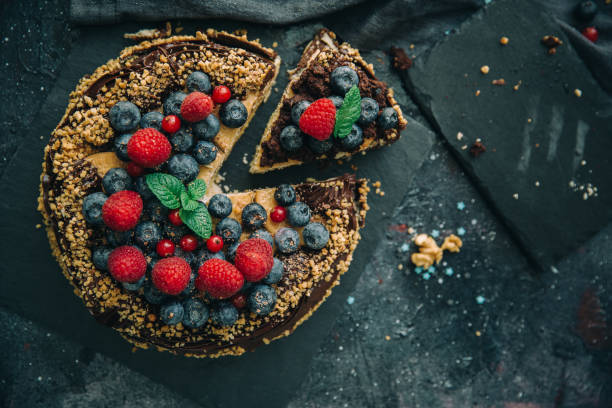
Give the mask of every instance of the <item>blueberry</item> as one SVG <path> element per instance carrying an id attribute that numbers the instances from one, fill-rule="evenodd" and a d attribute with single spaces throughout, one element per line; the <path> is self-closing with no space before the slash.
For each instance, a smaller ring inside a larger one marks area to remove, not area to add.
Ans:
<path id="1" fill-rule="evenodd" d="M 192 156 L 185 154 L 177 154 L 172 156 L 168 162 L 168 170 L 170 174 L 178 178 L 182 181 L 186 183 L 194 180 L 198 176 L 199 172 L 199 167 L 197 162 Z"/>
<path id="2" fill-rule="evenodd" d="M 230 199 L 226 195 L 222 194 L 215 194 L 210 198 L 208 205 L 208 209 L 210 213 L 213 217 L 220 218 L 224 218 L 230 215 L 232 211 L 232 203 Z"/>
<path id="3" fill-rule="evenodd" d="M 92 225 L 103 225 L 102 212 L 102 207 L 106 201 L 107 197 L 104 193 L 100 192 L 96 192 L 88 195 L 84 198 L 82 211 L 86 222 Z"/>
<path id="4" fill-rule="evenodd" d="M 151 304 L 157 305 L 163 303 L 167 298 L 168 300 L 168 296 L 155 287 L 150 279 L 145 281 L 144 288 L 144 295 L 146 300 Z"/>
<path id="5" fill-rule="evenodd" d="M 108 257 L 113 249 L 109 247 L 105 246 L 95 247 L 92 253 L 92 260 L 95 267 L 100 270 L 104 271 L 108 271 Z"/>
<path id="6" fill-rule="evenodd" d="M 202 93 L 210 94 L 212 88 L 210 80 L 208 75 L 203 72 L 199 71 L 194 71 L 187 77 L 186 84 L 187 89 L 192 92 L 195 91 L 204 92 Z"/>
<path id="7" fill-rule="evenodd" d="M 309 206 L 303 202 L 296 202 L 287 208 L 287 220 L 289 224 L 295 227 L 302 227 L 308 224 L 310 220 L 311 214 Z"/>
<path id="8" fill-rule="evenodd" d="M 361 98 L 361 113 L 359 118 L 358 123 L 363 126 L 371 123 L 375 121 L 378 115 L 379 107 L 378 103 L 374 99 L 367 97 Z"/>
<path id="9" fill-rule="evenodd" d="M 192 133 L 188 129 L 181 127 L 178 131 L 171 135 L 169 139 L 174 150 L 174 151 L 183 153 L 189 151 L 193 147 L 195 142 Z"/>
<path id="10" fill-rule="evenodd" d="M 193 151 L 193 155 L 198 163 L 201 165 L 211 164 L 216 158 L 218 149 L 214 144 L 208 141 L 198 141 Z"/>
<path id="11" fill-rule="evenodd" d="M 180 116 L 180 109 L 183 101 L 187 95 L 181 91 L 170 94 L 163 104 L 163 111 L 165 115 L 175 115 Z"/>
<path id="12" fill-rule="evenodd" d="M 199 328 L 203 326 L 207 323 L 209 316 L 209 309 L 207 305 L 199 299 L 192 298 L 184 301 L 183 304 L 184 313 L 183 320 L 183 324 L 188 327 L 193 328 Z"/>
<path id="13" fill-rule="evenodd" d="M 274 240 L 272 235 L 266 230 L 262 228 L 263 229 L 258 229 L 252 233 L 250 234 L 249 238 L 258 238 L 266 240 L 273 248 L 274 242 Z"/>
<path id="14" fill-rule="evenodd" d="M 238 312 L 231 302 L 227 301 L 220 301 L 213 305 L 211 312 L 211 320 L 217 325 L 226 327 L 233 326 L 238 318 Z"/>
<path id="15" fill-rule="evenodd" d="M 232 128 L 237 128 L 243 125 L 246 121 L 248 117 L 248 112 L 246 108 L 243 103 L 236 99 L 232 99 L 222 105 L 219 113 L 221 121 L 225 126 Z"/>
<path id="16" fill-rule="evenodd" d="M 201 248 L 195 255 L 194 269 L 199 269 L 203 263 L 210 259 L 217 259 L 226 260 L 225 256 L 222 251 L 214 253 L 205 248 Z"/>
<path id="17" fill-rule="evenodd" d="M 227 247 L 227 260 L 231 261 L 229 262 L 234 262 L 236 251 L 240 243 L 241 242 L 236 242 Z M 245 284 L 247 283 L 246 281 Z"/>
<path id="18" fill-rule="evenodd" d="M 330 99 L 334 105 L 337 111 L 343 104 L 344 98 L 336 95 L 333 95 L 327 98 Z"/>
<path id="19" fill-rule="evenodd" d="M 267 213 L 264 207 L 257 203 L 250 203 L 243 208 L 241 217 L 243 226 L 248 229 L 255 229 L 259 228 L 266 222 L 267 218 Z"/>
<path id="20" fill-rule="evenodd" d="M 282 130 L 279 136 L 280 146 L 286 151 L 290 152 L 294 152 L 298 150 L 303 146 L 304 136 L 300 129 L 297 126 L 289 125 Z"/>
<path id="21" fill-rule="evenodd" d="M 386 130 L 391 129 L 396 127 L 398 123 L 398 116 L 396 111 L 391 107 L 385 107 L 381 112 L 378 118 L 378 122 L 380 127 Z"/>
<path id="22" fill-rule="evenodd" d="M 305 246 L 311 249 L 315 250 L 319 250 L 325 247 L 328 241 L 330 236 L 329 232 L 326 227 L 322 224 L 317 222 L 310 223 L 303 229 L 302 234 Z"/>
<path id="23" fill-rule="evenodd" d="M 124 282 L 123 281 L 122 285 L 126 290 L 131 291 L 136 291 L 140 289 L 143 285 L 146 279 L 146 276 L 143 276 L 141 279 L 134 283 Z"/>
<path id="24" fill-rule="evenodd" d="M 104 190 L 106 194 L 111 195 L 117 192 L 125 190 L 133 190 L 133 183 L 132 179 L 125 169 L 121 168 L 110 168 L 104 176 L 102 180 L 102 185 Z"/>
<path id="25" fill-rule="evenodd" d="M 140 127 L 144 129 L 145 128 L 152 128 L 156 129 L 160 131 L 162 130 L 161 123 L 164 117 L 162 113 L 157 111 L 153 111 L 147 113 L 143 115 L 140 121 Z"/>
<path id="26" fill-rule="evenodd" d="M 195 279 L 197 275 L 192 271 L 191 273 L 189 282 L 187 286 L 180 294 L 181 295 L 187 297 L 185 296 L 190 296 L 193 292 L 195 288 Z"/>
<path id="27" fill-rule="evenodd" d="M 225 244 L 231 244 L 238 241 L 242 233 L 242 229 L 240 223 L 234 219 L 230 218 L 223 218 L 217 225 L 215 229 L 216 234 L 221 236 Z"/>
<path id="28" fill-rule="evenodd" d="M 141 197 L 144 202 L 147 202 L 154 199 L 155 197 L 153 193 L 146 182 L 146 180 L 145 176 L 141 176 L 136 179 L 135 183 L 135 188 L 138 193 Z"/>
<path id="29" fill-rule="evenodd" d="M 363 132 L 361 128 L 353 123 L 350 133 L 345 137 L 339 140 L 338 142 L 342 150 L 349 151 L 353 150 L 360 146 L 363 142 Z"/>
<path id="30" fill-rule="evenodd" d="M 144 213 L 147 218 L 154 222 L 161 223 L 167 221 L 168 209 L 164 206 L 156 199 L 151 199 L 150 201 L 146 201 L 144 205 Z"/>
<path id="31" fill-rule="evenodd" d="M 108 242 L 111 246 L 116 247 L 124 245 L 130 243 L 133 238 L 134 230 L 122 231 L 115 231 L 108 229 L 106 233 L 106 238 Z"/>
<path id="32" fill-rule="evenodd" d="M 274 258 L 273 266 L 271 270 L 267 276 L 263 278 L 262 283 L 267 284 L 273 284 L 278 283 L 281 279 L 283 275 L 284 271 L 284 266 L 282 262 L 278 258 Z"/>
<path id="33" fill-rule="evenodd" d="M 292 121 L 294 124 L 299 126 L 299 121 L 301 116 L 306 109 L 310 106 L 311 102 L 310 102 L 306 100 L 301 100 L 301 101 L 294 103 L 291 110 L 291 117 Z"/>
<path id="34" fill-rule="evenodd" d="M 163 322 L 168 325 L 175 325 L 182 321 L 184 315 L 184 311 L 183 307 L 181 303 L 175 300 L 171 300 L 161 306 L 160 311 L 160 316 Z"/>
<path id="35" fill-rule="evenodd" d="M 579 3 L 574 10 L 574 14 L 576 18 L 584 22 L 592 21 L 597 14 L 598 8 L 595 2 L 590 0 L 586 0 Z"/>
<path id="36" fill-rule="evenodd" d="M 112 127 L 117 131 L 123 133 L 135 129 L 139 124 L 141 117 L 140 111 L 136 105 L 127 101 L 119 101 L 110 109 L 109 116 L 109 120 Z"/>
<path id="37" fill-rule="evenodd" d="M 247 298 L 247 305 L 249 310 L 257 315 L 262 316 L 268 315 L 274 308 L 276 303 L 277 298 L 275 290 L 270 286 L 263 284 L 258 284 L 252 288 Z"/>
<path id="38" fill-rule="evenodd" d="M 212 141 L 218 133 L 220 129 L 220 123 L 218 118 L 213 114 L 209 114 L 204 120 L 197 122 L 192 125 L 192 130 L 194 135 L 199 139 L 203 140 Z"/>
<path id="39" fill-rule="evenodd" d="M 190 232 L 189 228 L 183 224 L 177 226 L 169 222 L 164 224 L 163 231 L 163 237 L 172 240 L 176 245 L 182 237 Z"/>
<path id="40" fill-rule="evenodd" d="M 174 253 L 174 256 L 184 259 L 192 268 L 195 268 L 197 264 L 197 258 L 193 251 L 187 251 L 183 250 L 180 246 L 177 246 Z"/>
<path id="41" fill-rule="evenodd" d="M 281 184 L 275 189 L 274 197 L 278 204 L 282 206 L 288 206 L 292 204 L 296 201 L 296 193 L 294 187 L 288 184 Z"/>
<path id="42" fill-rule="evenodd" d="M 359 77 L 355 70 L 347 66 L 342 66 L 337 68 L 332 71 L 330 80 L 330 84 L 333 91 L 341 96 L 343 96 L 350 90 L 352 86 L 358 85 L 359 81 Z"/>
<path id="43" fill-rule="evenodd" d="M 278 250 L 282 253 L 286 254 L 291 253 L 296 251 L 300 242 L 300 238 L 298 232 L 291 228 L 283 227 L 278 230 L 275 235 L 275 242 Z"/>
<path id="44" fill-rule="evenodd" d="M 157 244 L 162 238 L 161 234 L 160 229 L 157 224 L 151 221 L 145 221 L 138 224 L 135 228 L 135 235 L 134 239 L 136 244 L 145 252 L 149 252 L 155 250 Z"/>
<path id="45" fill-rule="evenodd" d="M 124 161 L 129 161 L 130 159 L 127 153 L 127 145 L 132 136 L 132 133 L 125 133 L 118 136 L 114 139 L 114 146 L 115 152 L 118 158 Z"/>
<path id="46" fill-rule="evenodd" d="M 327 139 L 322 141 L 311 137 L 306 137 L 307 144 L 311 151 L 317 155 L 321 155 L 321 154 L 325 153 L 331 149 L 333 145 L 332 138 Z"/>

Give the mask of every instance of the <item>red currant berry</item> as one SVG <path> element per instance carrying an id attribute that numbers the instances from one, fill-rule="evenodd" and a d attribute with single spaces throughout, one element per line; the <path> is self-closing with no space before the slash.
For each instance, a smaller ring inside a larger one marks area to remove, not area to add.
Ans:
<path id="1" fill-rule="evenodd" d="M 587 27 L 582 31 L 582 35 L 592 42 L 595 43 L 598 39 L 598 30 L 594 27 Z"/>
<path id="2" fill-rule="evenodd" d="M 209 251 L 214 253 L 218 252 L 222 249 L 223 245 L 223 241 L 220 235 L 213 235 L 206 241 L 207 248 Z"/>
<path id="3" fill-rule="evenodd" d="M 164 131 L 168 133 L 173 133 L 177 132 L 180 128 L 181 126 L 181 122 L 178 116 L 174 115 L 169 115 L 165 117 L 164 117 L 161 124 Z"/>
<path id="4" fill-rule="evenodd" d="M 175 245 L 171 240 L 167 239 L 163 239 L 158 242 L 158 243 L 156 247 L 156 251 L 160 257 L 167 257 L 173 255 L 175 250 Z"/>
<path id="5" fill-rule="evenodd" d="M 214 87 L 212 94 L 212 98 L 214 102 L 218 104 L 222 104 L 228 101 L 231 97 L 231 92 L 230 90 L 227 86 L 221 85 Z"/>
<path id="6" fill-rule="evenodd" d="M 185 251 L 189 252 L 193 251 L 197 248 L 198 244 L 198 241 L 196 236 L 189 234 L 183 236 L 180 241 L 180 247 Z"/>
<path id="7" fill-rule="evenodd" d="M 246 305 L 246 297 L 245 295 L 240 293 L 235 295 L 231 298 L 233 304 L 237 309 L 241 309 L 245 307 Z"/>
<path id="8" fill-rule="evenodd" d="M 178 226 L 182 225 L 183 223 L 182 219 L 180 217 L 178 208 L 177 209 L 171 210 L 168 215 L 169 220 L 173 225 Z"/>
<path id="9" fill-rule="evenodd" d="M 286 209 L 281 206 L 277 206 L 271 211 L 270 216 L 271 220 L 278 223 L 284 221 L 286 217 Z"/>
<path id="10" fill-rule="evenodd" d="M 133 162 L 129 162 L 127 165 L 126 171 L 127 171 L 129 175 L 133 177 L 137 177 L 141 176 L 144 172 L 144 171 L 143 167 L 142 167 L 137 164 Z"/>

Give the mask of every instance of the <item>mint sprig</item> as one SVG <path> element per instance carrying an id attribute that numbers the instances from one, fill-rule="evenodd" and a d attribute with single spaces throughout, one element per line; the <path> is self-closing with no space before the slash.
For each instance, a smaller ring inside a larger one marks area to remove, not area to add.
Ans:
<path id="1" fill-rule="evenodd" d="M 357 86 L 353 86 L 346 94 L 342 105 L 338 110 L 336 114 L 336 120 L 334 128 L 334 137 L 342 139 L 350 134 L 353 124 L 359 119 L 361 112 L 361 98 L 359 90 Z"/>
<path id="2" fill-rule="evenodd" d="M 205 239 L 209 238 L 212 232 L 212 223 L 210 215 L 205 205 L 197 201 L 205 195 L 206 191 L 206 183 L 198 179 L 188 184 L 187 189 L 181 180 L 171 175 L 163 173 L 153 173 L 146 176 L 145 180 L 149 188 L 165 207 L 172 209 L 179 209 L 179 215 L 182 221 L 195 233 L 199 236 Z"/>

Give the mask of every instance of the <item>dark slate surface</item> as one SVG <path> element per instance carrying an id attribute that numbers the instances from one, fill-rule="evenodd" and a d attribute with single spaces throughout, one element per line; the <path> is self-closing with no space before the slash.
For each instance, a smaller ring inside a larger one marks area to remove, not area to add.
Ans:
<path id="1" fill-rule="evenodd" d="M 34 225 L 40 222 L 40 216 L 35 210 L 43 148 L 49 134 L 63 114 L 69 92 L 73 89 L 78 79 L 117 54 L 127 44 L 120 35 L 137 27 L 124 25 L 110 28 L 84 29 L 72 51 L 32 130 L 26 135 L 27 139 L 6 170 L 2 182 L 4 192 L 0 204 L 3 220 L 0 227 L 0 233 L 22 243 L 19 247 L 3 246 L 0 250 L 0 257 L 14 261 L 1 267 L 4 278 L 0 291 L 0 303 L 29 318 L 36 320 L 80 344 L 105 354 L 201 403 L 215 406 L 254 403 L 280 405 L 293 393 L 305 374 L 311 357 L 337 315 L 343 298 L 350 292 L 369 257 L 370 249 L 375 247 L 388 214 L 399 204 L 404 190 L 403 185 L 420 165 L 433 142 L 433 133 L 412 120 L 404 133 L 404 137 L 390 148 L 357 157 L 350 163 L 358 167 L 357 175 L 399 186 L 388 191 L 384 198 L 372 193 L 369 202 L 376 210 L 369 213 L 360 248 L 355 255 L 352 269 L 342 278 L 342 285 L 334 290 L 334 295 L 294 335 L 239 358 L 225 358 L 214 360 L 187 359 L 153 351 L 131 352 L 131 346 L 112 330 L 96 323 L 75 296 L 50 255 L 44 230 L 34 230 Z M 251 176 L 242 157 L 251 155 L 270 114 L 279 100 L 281 92 L 274 92 L 266 105 L 259 111 L 222 170 L 227 175 L 226 184 L 232 188 L 243 189 L 289 182 L 299 182 L 308 177 L 327 178 L 351 170 L 349 165 L 321 167 L 314 164 L 267 175 Z M 294 66 L 299 55 L 295 47 L 311 38 L 318 26 L 310 25 L 288 30 L 274 30 L 248 25 L 251 37 L 261 38 L 265 45 L 278 40 L 278 50 L 285 63 L 277 88 L 282 90 L 286 83 L 285 68 Z M 383 61 L 383 54 L 367 56 L 380 68 L 380 78 L 385 79 L 401 93 L 401 84 L 377 60 Z M 275 388 L 275 393 L 262 393 L 257 390 Z M 239 382 L 243 392 L 232 392 Z M 194 25 L 185 27 L 185 33 L 194 30 Z M 24 280 L 35 284 L 23 285 Z"/>
<path id="2" fill-rule="evenodd" d="M 413 92 L 426 113 L 441 131 L 462 164 L 517 238 L 528 255 L 543 267 L 548 267 L 607 224 L 612 216 L 612 198 L 609 175 L 612 170 L 609 154 L 612 149 L 612 103 L 599 87 L 581 61 L 558 26 L 544 12 L 529 2 L 498 1 L 464 24 L 459 31 L 438 46 L 409 73 L 417 90 Z M 553 57 L 549 55 L 539 39 L 550 34 L 559 36 L 564 42 Z M 475 159 L 469 153 L 469 147 L 480 137 L 488 151 Z M 589 186 L 597 187 L 598 194 L 584 201 L 583 196 Z M 511 39 L 507 46 L 501 46 L 498 41 L 503 34 Z M 490 82 L 503 77 L 507 85 L 497 86 Z M 484 65 L 491 67 L 488 75 L 482 75 L 479 68 Z M 580 99 L 574 93 L 575 88 L 583 91 Z M 463 132 L 464 138 L 458 141 L 457 132 Z M 512 87 L 520 82 L 520 87 L 516 92 Z"/>

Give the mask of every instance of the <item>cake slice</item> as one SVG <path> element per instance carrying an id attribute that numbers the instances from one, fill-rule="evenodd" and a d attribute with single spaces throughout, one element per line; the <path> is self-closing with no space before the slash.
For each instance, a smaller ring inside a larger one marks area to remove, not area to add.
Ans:
<path id="1" fill-rule="evenodd" d="M 339 42 L 334 33 L 327 29 L 321 29 L 306 47 L 296 68 L 290 72 L 289 82 L 277 108 L 270 118 L 260 142 L 256 149 L 250 168 L 250 173 L 262 173 L 291 166 L 318 159 L 340 159 L 375 148 L 393 143 L 399 139 L 401 130 L 407 125 L 399 106 L 393 96 L 393 90 L 376 78 L 372 66 L 364 61 L 358 51 L 345 42 Z M 322 98 L 330 98 L 339 112 L 345 93 L 351 84 L 345 85 L 347 80 L 351 81 L 351 75 L 358 81 L 357 85 L 362 102 L 367 98 L 370 103 L 362 108 L 363 113 L 356 124 L 362 134 L 360 140 L 347 142 L 350 137 L 343 139 L 332 136 L 325 141 L 317 140 L 300 130 L 300 113 L 304 111 L 306 105 Z"/>

